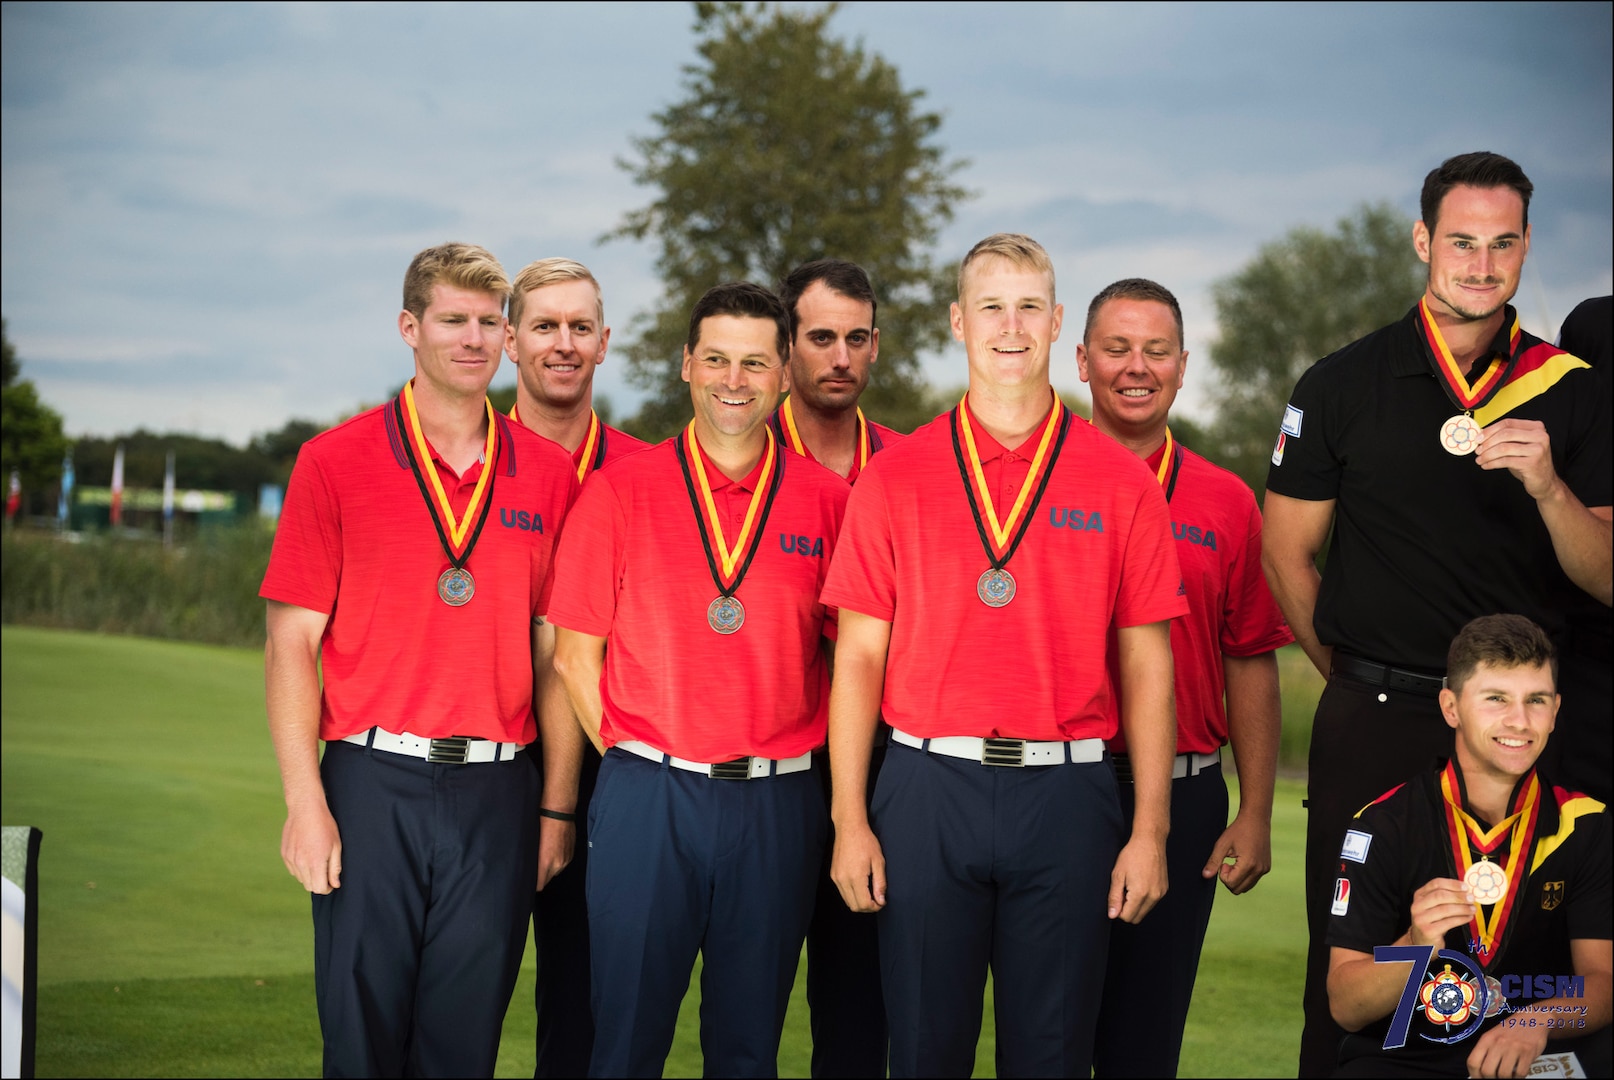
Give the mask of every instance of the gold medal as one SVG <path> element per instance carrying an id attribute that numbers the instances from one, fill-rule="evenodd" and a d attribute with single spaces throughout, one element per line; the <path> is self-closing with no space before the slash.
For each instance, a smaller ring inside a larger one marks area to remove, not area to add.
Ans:
<path id="1" fill-rule="evenodd" d="M 1460 456 L 1476 453 L 1482 429 L 1470 415 L 1463 413 L 1452 416 L 1441 426 L 1440 437 L 1441 446 L 1449 453 Z"/>
<path id="2" fill-rule="evenodd" d="M 1529 858 L 1540 813 L 1541 791 L 1540 779 L 1532 770 L 1516 789 L 1510 816 L 1489 830 L 1482 827 L 1462 806 L 1461 783 L 1454 761 L 1449 761 L 1441 773 L 1440 784 L 1446 822 L 1456 869 L 1473 904 L 1474 914 L 1469 923 L 1472 953 L 1483 968 L 1491 965 L 1502 951 L 1503 938 L 1510 925 L 1522 883 L 1530 871 Z M 1504 865 L 1490 860 L 1489 855 L 1505 848 Z M 1481 855 L 1476 862 L 1470 852 L 1476 848 Z"/>
<path id="3" fill-rule="evenodd" d="M 1487 906 L 1494 905 L 1507 894 L 1509 882 L 1508 875 L 1504 867 L 1483 858 L 1468 868 L 1463 878 L 1464 884 L 1475 902 Z"/>

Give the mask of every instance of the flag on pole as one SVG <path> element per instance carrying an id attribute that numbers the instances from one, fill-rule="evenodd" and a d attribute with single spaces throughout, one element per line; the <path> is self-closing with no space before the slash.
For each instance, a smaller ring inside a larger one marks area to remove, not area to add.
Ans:
<path id="1" fill-rule="evenodd" d="M 163 492 L 164 541 L 166 545 L 172 543 L 172 527 L 175 499 L 175 456 L 173 451 L 169 451 L 167 455 Z"/>
<path id="2" fill-rule="evenodd" d="M 115 528 L 122 525 L 122 504 L 124 485 L 124 446 L 119 444 L 115 452 L 111 482 L 110 523 Z"/>
<path id="3" fill-rule="evenodd" d="M 18 470 L 14 468 L 10 474 L 5 512 L 5 517 L 8 522 L 14 519 L 20 507 L 20 478 Z"/>
<path id="4" fill-rule="evenodd" d="M 69 447 L 64 458 L 63 469 L 58 507 L 58 516 L 59 526 L 65 530 L 69 525 L 69 516 L 74 479 L 74 467 L 71 447 Z"/>

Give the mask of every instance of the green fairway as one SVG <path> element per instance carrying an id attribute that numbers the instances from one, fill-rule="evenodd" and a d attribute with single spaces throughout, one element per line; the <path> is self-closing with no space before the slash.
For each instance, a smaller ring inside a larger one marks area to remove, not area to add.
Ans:
<path id="1" fill-rule="evenodd" d="M 312 935 L 307 898 L 281 866 L 277 850 L 284 809 L 262 714 L 261 656 L 254 651 L 7 626 L 0 633 L 4 678 L 0 688 L 0 812 L 5 824 L 41 827 L 38 1074 L 43 1075 L 318 1075 L 319 1039 L 312 994 Z M 1299 784 L 1280 781 L 1274 823 L 1274 872 L 1251 894 L 1238 898 L 1219 892 L 1185 1041 L 1182 1076 L 1293 1076 L 1304 938 L 1301 860 L 1304 821 Z M 534 1065 L 531 945 L 506 1022 L 498 1075 L 530 1076 Z M 810 1047 L 800 974 L 779 1058 L 782 1076 L 806 1076 Z M 699 1076 L 698 980 L 685 1003 L 667 1076 Z M 991 1004 L 988 1000 L 976 1075 L 992 1075 Z"/>

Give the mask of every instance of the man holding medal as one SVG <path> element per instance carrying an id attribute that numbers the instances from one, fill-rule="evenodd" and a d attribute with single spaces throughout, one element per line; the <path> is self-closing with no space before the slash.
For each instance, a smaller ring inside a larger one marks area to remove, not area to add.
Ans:
<path id="1" fill-rule="evenodd" d="M 572 721 L 548 664 L 553 632 L 540 617 L 547 608 L 553 542 L 579 487 L 564 450 L 495 414 L 485 397 L 503 346 L 508 281 L 492 254 L 471 244 L 446 244 L 417 254 L 406 275 L 398 330 L 415 355 L 415 376 L 395 399 L 309 441 L 298 456 L 261 593 L 267 601 L 266 708 L 289 809 L 281 849 L 287 868 L 313 895 L 316 985 L 326 1075 L 493 1075 L 503 1018 L 521 961 L 534 881 L 553 874 L 567 859 L 571 834 L 554 820 L 539 826 L 540 781 L 520 752 L 534 739 L 535 664 L 545 730 Z"/>
<path id="2" fill-rule="evenodd" d="M 791 318 L 790 393 L 770 420 L 776 438 L 793 453 L 818 462 L 854 484 L 873 456 L 902 438 L 897 432 L 867 419 L 858 403 L 878 356 L 877 302 L 867 274 L 859 265 L 840 259 L 820 259 L 799 266 L 783 279 L 777 291 Z M 885 1071 L 888 1045 L 880 981 L 876 920 L 851 911 L 841 900 L 830 873 L 829 851 L 826 847 L 807 943 L 807 987 L 812 1037 L 812 1074 L 815 1078 L 881 1076 Z M 876 744 L 868 784 L 871 792 L 886 748 Z M 820 778 L 827 803 L 830 794 L 829 769 L 822 768 Z"/>
<path id="3" fill-rule="evenodd" d="M 969 391 L 960 405 L 878 456 L 855 488 L 823 601 L 841 610 L 829 741 L 834 784 L 834 880 L 853 911 L 877 911 L 892 1076 L 968 1076 L 973 1066 L 987 970 L 994 973 L 999 1075 L 1088 1076 L 1111 918 L 1140 921 L 1166 890 L 1165 852 L 1175 725 L 1168 621 L 1188 612 L 1165 499 L 1155 477 L 1133 454 L 1069 413 L 1049 384 L 1049 354 L 1063 318 L 1047 253 L 1030 237 L 999 233 L 975 245 L 961 265 L 951 328 L 968 353 Z M 1132 758 L 1137 810 L 1129 840 L 1104 745 L 1120 721 Z M 882 715 L 893 731 L 871 808 L 863 797 L 872 744 Z"/>
<path id="4" fill-rule="evenodd" d="M 546 258 L 526 265 L 513 282 L 504 349 L 518 370 L 517 399 L 509 418 L 569 450 L 580 485 L 606 464 L 647 447 L 645 443 L 603 423 L 592 407 L 592 380 L 607 351 L 611 329 L 604 324 L 600 284 L 585 266 L 567 258 Z M 576 808 L 569 816 L 577 834 L 573 861 L 548 882 L 540 881 L 533 912 L 533 932 L 537 956 L 536 1010 L 536 1077 L 577 1077 L 587 1072 L 593 1040 L 585 886 L 587 862 L 587 811 L 601 763 L 576 724 L 566 724 L 564 732 L 547 733 L 534 763 L 546 770 L 546 799 L 551 806 L 571 801 Z"/>
<path id="5" fill-rule="evenodd" d="M 1558 635 L 1578 589 L 1607 605 L 1612 591 L 1610 413 L 1586 364 L 1523 331 L 1511 306 L 1529 244 L 1530 181 L 1512 160 L 1484 152 L 1450 158 L 1426 177 L 1413 242 L 1429 269 L 1427 292 L 1405 318 L 1323 359 L 1301 376 L 1284 414 L 1268 480 L 1263 560 L 1276 599 L 1309 658 L 1330 680 L 1318 706 L 1310 750 L 1306 884 L 1310 937 L 1300 1074 L 1317 1076 L 1331 1069 L 1342 1032 L 1328 1015 L 1326 923 L 1337 871 L 1336 851 L 1350 815 L 1376 794 L 1450 751 L 1451 737 L 1437 706 L 1446 645 L 1468 619 L 1499 611 L 1518 611 Z M 1589 722 L 1570 702 L 1561 721 L 1567 727 Z M 1314 560 L 1329 541 L 1326 571 L 1320 575 Z"/>
<path id="6" fill-rule="evenodd" d="M 1609 1076 L 1611 978 L 1614 974 L 1610 815 L 1603 803 L 1557 786 L 1535 768 L 1558 713 L 1555 649 L 1542 629 L 1520 615 L 1492 615 L 1469 622 L 1452 642 L 1439 707 L 1455 736 L 1452 758 L 1385 793 L 1355 816 L 1344 836 L 1328 931 L 1331 952 L 1328 991 L 1333 1016 L 1351 1033 L 1339 1050 L 1339 1076 L 1526 1077 L 1540 1054 L 1577 1053 L 1585 1076 Z"/>
<path id="7" fill-rule="evenodd" d="M 1171 832 L 1166 845 L 1170 890 L 1141 924 L 1113 923 L 1094 1057 L 1097 1076 L 1174 1076 L 1218 876 L 1234 895 L 1248 891 L 1271 869 L 1270 822 L 1279 740 L 1281 707 L 1275 649 L 1294 641 L 1271 596 L 1260 566 L 1261 517 L 1252 493 L 1241 480 L 1177 443 L 1168 424 L 1186 366 L 1180 304 L 1171 292 L 1152 280 L 1126 279 L 1106 287 L 1092 300 L 1077 357 L 1080 376 L 1092 389 L 1093 425 L 1143 460 L 1153 473 L 1170 506 L 1175 544 L 1188 593 L 1189 615 L 1170 624 L 1175 673 L 1176 756 L 1171 787 Z M 1230 739 L 1238 764 L 1240 807 L 1232 824 L 1219 754 Z M 1131 817 L 1132 785 L 1125 741 L 1111 740 L 1124 813 Z"/>
<path id="8" fill-rule="evenodd" d="M 829 470 L 784 451 L 766 423 L 789 384 L 789 317 L 776 295 L 756 285 L 735 282 L 710 289 L 693 309 L 682 367 L 694 404 L 694 419 L 681 434 L 598 473 L 577 504 L 558 563 L 552 617 L 558 626 L 556 664 L 587 735 L 605 755 L 590 811 L 588 893 L 595 1037 L 591 1076 L 660 1075 L 697 953 L 703 954 L 701 1039 L 708 1076 L 774 1075 L 780 1034 L 809 917 L 828 822 L 812 759 L 825 737 L 833 614 L 818 601 L 849 491 Z"/>

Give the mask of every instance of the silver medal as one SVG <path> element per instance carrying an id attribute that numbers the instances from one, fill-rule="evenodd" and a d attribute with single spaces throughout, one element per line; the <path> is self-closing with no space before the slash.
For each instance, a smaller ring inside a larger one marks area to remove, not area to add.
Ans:
<path id="1" fill-rule="evenodd" d="M 977 584 L 977 594 L 980 600 L 989 607 L 998 608 L 1004 607 L 1012 601 L 1016 593 L 1016 581 L 1006 569 L 995 568 L 986 570 L 979 578 Z"/>

